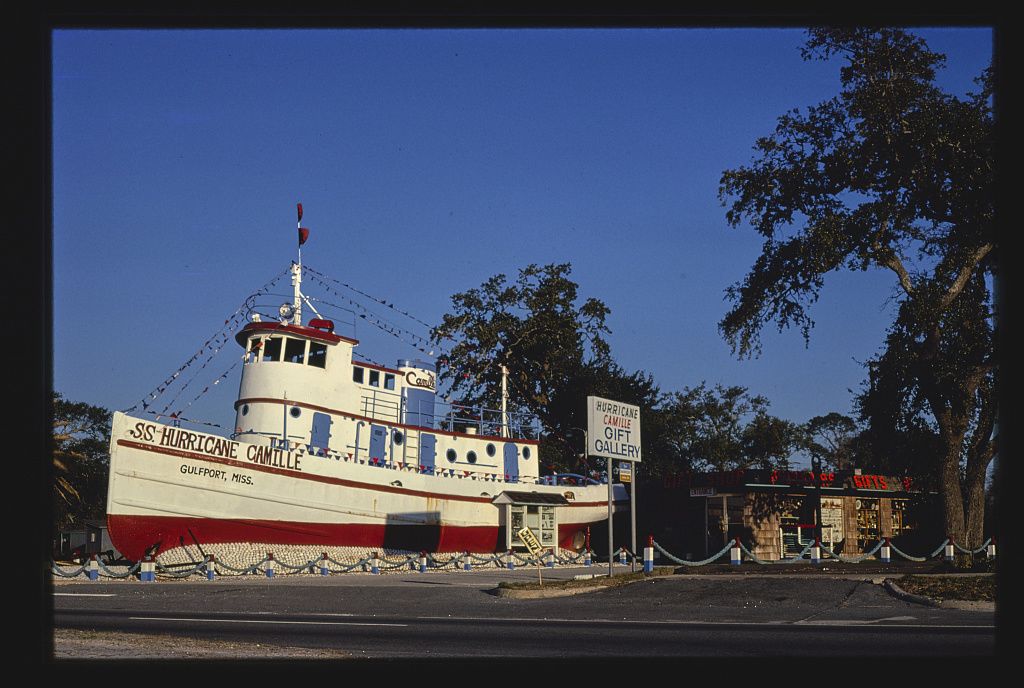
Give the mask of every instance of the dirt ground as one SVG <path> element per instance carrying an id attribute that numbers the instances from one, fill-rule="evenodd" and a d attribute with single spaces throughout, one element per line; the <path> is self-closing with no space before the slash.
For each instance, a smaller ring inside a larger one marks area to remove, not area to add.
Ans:
<path id="1" fill-rule="evenodd" d="M 54 660 L 71 659 L 115 659 L 119 660 L 150 659 L 233 659 L 252 657 L 254 645 L 225 641 L 188 639 L 186 647 L 182 647 L 182 639 L 169 636 L 89 631 L 69 629 L 54 629 Z M 349 659 L 358 658 L 358 654 L 335 650 L 319 650 L 304 648 L 255 645 L 261 658 L 276 659 Z"/>

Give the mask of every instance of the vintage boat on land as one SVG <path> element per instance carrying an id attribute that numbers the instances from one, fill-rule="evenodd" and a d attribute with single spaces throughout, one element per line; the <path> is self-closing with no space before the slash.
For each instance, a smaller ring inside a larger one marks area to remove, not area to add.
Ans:
<path id="1" fill-rule="evenodd" d="M 580 550 L 587 526 L 607 520 L 609 485 L 577 476 L 572 485 L 541 473 L 538 424 L 511 412 L 459 406 L 438 398 L 436 364 L 422 359 L 402 359 L 392 368 L 354 358 L 358 340 L 336 333 L 334 322 L 319 316 L 301 289 L 304 271 L 300 260 L 291 264 L 292 300 L 282 305 L 275 320 L 252 312 L 234 337 L 243 355 L 233 434 L 220 435 L 182 427 L 179 419 L 151 414 L 113 414 L 107 511 L 109 536 L 119 551 L 132 560 L 190 546 L 211 554 L 223 543 L 258 543 L 269 546 L 303 546 L 313 553 L 329 547 L 477 553 L 502 551 L 523 522 L 535 529 L 544 546 Z M 511 514 L 509 503 L 558 504 L 556 522 L 532 523 L 535 507 Z M 615 484 L 613 498 L 618 510 L 628 497 L 622 485 Z M 304 304 L 319 317 L 303 321 Z"/>

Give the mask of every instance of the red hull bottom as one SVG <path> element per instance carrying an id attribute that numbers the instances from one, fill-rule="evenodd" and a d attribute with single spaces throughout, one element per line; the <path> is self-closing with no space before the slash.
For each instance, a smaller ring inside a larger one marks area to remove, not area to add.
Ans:
<path id="1" fill-rule="evenodd" d="M 478 553 L 504 551 L 505 534 L 504 527 L 490 526 L 469 527 L 303 523 L 261 520 L 202 519 L 171 517 L 108 515 L 108 531 L 112 542 L 119 552 L 129 560 L 139 561 L 151 547 L 154 555 L 181 546 L 203 546 L 221 543 L 246 542 L 317 547 L 343 546 L 435 552 L 468 552 Z M 559 529 L 559 545 L 564 548 L 578 550 L 582 548 L 586 524 L 560 524 Z"/>

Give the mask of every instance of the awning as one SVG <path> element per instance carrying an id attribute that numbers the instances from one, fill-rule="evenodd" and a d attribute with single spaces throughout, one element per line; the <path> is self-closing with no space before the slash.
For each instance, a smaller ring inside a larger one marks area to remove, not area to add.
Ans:
<path id="1" fill-rule="evenodd" d="M 515 491 L 504 491 L 492 499 L 492 503 L 496 505 L 537 505 L 560 506 L 568 505 L 570 503 L 562 494 Z"/>

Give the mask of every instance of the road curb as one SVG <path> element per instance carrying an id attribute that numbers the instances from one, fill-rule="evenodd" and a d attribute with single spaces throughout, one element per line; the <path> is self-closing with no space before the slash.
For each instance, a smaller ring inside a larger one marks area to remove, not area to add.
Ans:
<path id="1" fill-rule="evenodd" d="M 942 601 L 928 597 L 909 593 L 904 590 L 892 579 L 887 578 L 883 582 L 883 587 L 894 596 L 904 601 L 931 607 L 943 607 Z"/>
<path id="2" fill-rule="evenodd" d="M 569 588 L 529 589 L 496 588 L 492 591 L 497 597 L 501 597 L 521 599 L 533 599 L 559 597 L 570 596 L 605 589 L 609 586 L 593 586 L 591 587 Z"/>
<path id="3" fill-rule="evenodd" d="M 668 578 L 672 576 L 661 576 L 655 575 L 622 582 L 618 585 L 594 585 L 587 587 L 564 588 L 558 587 L 535 589 L 506 588 L 498 587 L 490 591 L 498 597 L 504 597 L 526 599 L 560 597 L 616 588 L 661 578 Z M 586 578 L 603 578 L 603 575 L 594 575 Z"/>

